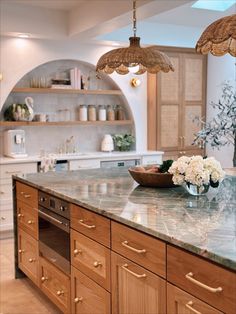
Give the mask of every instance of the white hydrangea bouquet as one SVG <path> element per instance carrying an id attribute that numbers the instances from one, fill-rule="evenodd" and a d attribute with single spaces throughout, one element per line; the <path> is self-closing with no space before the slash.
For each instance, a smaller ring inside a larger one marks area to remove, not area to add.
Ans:
<path id="1" fill-rule="evenodd" d="M 190 194 L 196 195 L 203 194 L 207 192 L 210 186 L 214 188 L 218 187 L 220 182 L 224 177 L 224 172 L 220 164 L 214 157 L 204 158 L 201 156 L 191 156 L 193 157 L 182 156 L 176 161 L 174 161 L 172 165 L 169 169 L 169 173 L 174 174 L 172 179 L 175 185 L 184 185 Z"/>

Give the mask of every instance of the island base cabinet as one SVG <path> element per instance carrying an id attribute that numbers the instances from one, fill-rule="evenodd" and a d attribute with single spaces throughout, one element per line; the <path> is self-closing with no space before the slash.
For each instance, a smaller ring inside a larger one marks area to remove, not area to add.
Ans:
<path id="1" fill-rule="evenodd" d="M 115 253 L 112 252 L 112 314 L 166 314 L 166 282 L 158 276 L 137 265 Z"/>
<path id="2" fill-rule="evenodd" d="M 39 258 L 40 276 L 40 287 L 43 292 L 51 299 L 53 303 L 57 305 L 60 310 L 64 313 L 71 314 L 70 307 L 70 278 L 49 262 L 45 259 L 41 257 Z"/>
<path id="3" fill-rule="evenodd" d="M 75 268 L 73 266 L 71 269 L 71 284 L 72 302 L 71 306 L 72 310 L 72 314 L 111 314 L 110 305 L 110 293 L 108 292 L 92 280 L 82 273 Z"/>
<path id="4" fill-rule="evenodd" d="M 189 294 L 182 290 L 170 284 L 167 284 L 167 313 L 174 314 L 223 314 L 223 312 L 217 310 L 212 307 Z"/>
<path id="5" fill-rule="evenodd" d="M 38 243 L 35 239 L 19 228 L 18 231 L 18 264 L 20 269 L 21 269 L 37 286 L 39 282 L 38 277 L 38 267 L 39 263 L 38 250 Z"/>

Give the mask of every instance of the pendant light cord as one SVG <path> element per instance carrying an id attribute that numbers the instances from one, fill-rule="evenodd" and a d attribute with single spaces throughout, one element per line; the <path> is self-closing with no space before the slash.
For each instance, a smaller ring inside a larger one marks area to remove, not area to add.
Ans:
<path id="1" fill-rule="evenodd" d="M 136 24 L 136 1 L 134 0 L 133 3 L 133 29 L 134 37 L 136 37 L 136 33 L 137 29 Z"/>

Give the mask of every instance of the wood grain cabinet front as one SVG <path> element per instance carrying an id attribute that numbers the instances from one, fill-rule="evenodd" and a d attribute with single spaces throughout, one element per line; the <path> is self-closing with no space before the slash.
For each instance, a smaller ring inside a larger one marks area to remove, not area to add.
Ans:
<path id="1" fill-rule="evenodd" d="M 38 239 L 38 212 L 37 208 L 32 207 L 27 205 L 26 202 L 22 202 L 21 200 L 17 200 L 17 218 L 18 226 L 24 230 L 29 234 L 35 238 Z"/>
<path id="2" fill-rule="evenodd" d="M 117 254 L 112 252 L 112 314 L 166 314 L 166 282 L 156 275 L 132 262 L 129 260 L 124 258 Z"/>
<path id="3" fill-rule="evenodd" d="M 219 314 L 223 314 L 223 312 L 219 311 L 189 294 L 182 290 L 170 284 L 167 284 L 167 313 L 170 314 Z"/>
<path id="4" fill-rule="evenodd" d="M 38 193 L 37 189 L 34 188 L 19 182 L 16 182 L 16 195 L 17 199 L 27 203 L 27 204 L 33 206 L 31 207 L 37 208 L 38 204 Z"/>
<path id="5" fill-rule="evenodd" d="M 128 258 L 151 271 L 165 278 L 166 276 L 166 247 L 165 243 L 157 239 L 152 238 L 152 237 L 115 222 L 112 222 L 112 250 Z"/>
<path id="6" fill-rule="evenodd" d="M 73 266 L 80 270 L 103 287 L 109 291 L 110 291 L 110 250 L 104 246 L 90 239 L 82 234 L 71 229 L 71 262 Z"/>
<path id="7" fill-rule="evenodd" d="M 38 248 L 38 243 L 35 239 L 25 232 L 22 229 L 18 228 L 18 264 L 20 269 L 21 269 L 37 286 L 39 282 L 38 279 L 38 267 L 39 263 Z"/>
<path id="8" fill-rule="evenodd" d="M 91 238 L 107 247 L 110 247 L 110 219 L 101 216 L 101 215 L 94 213 L 79 206 L 73 205 L 71 207 L 71 227 L 76 230 Z"/>
<path id="9" fill-rule="evenodd" d="M 236 273 L 224 269 L 214 264 L 204 260 L 201 258 L 168 245 L 167 248 L 167 280 L 172 283 L 211 305 L 223 312 L 230 314 L 236 314 Z"/>
<path id="10" fill-rule="evenodd" d="M 41 257 L 39 259 L 39 277 L 40 287 L 43 292 L 57 305 L 60 310 L 64 313 L 71 314 L 70 307 L 71 300 L 70 297 L 70 278 L 57 268 L 45 259 Z"/>
<path id="11" fill-rule="evenodd" d="M 92 280 L 78 270 L 72 266 L 71 271 L 71 282 L 72 302 L 71 306 L 72 314 L 111 314 L 110 303 L 110 293 L 108 292 Z"/>

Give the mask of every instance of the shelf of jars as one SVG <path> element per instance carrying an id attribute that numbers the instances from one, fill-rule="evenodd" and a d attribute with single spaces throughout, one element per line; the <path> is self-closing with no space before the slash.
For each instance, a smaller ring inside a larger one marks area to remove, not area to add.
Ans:
<path id="1" fill-rule="evenodd" d="M 91 90 L 79 89 L 75 89 L 65 88 L 67 89 L 61 88 L 33 88 L 28 87 L 24 88 L 14 88 L 12 91 L 12 92 L 17 93 L 29 93 L 48 94 L 72 94 L 91 95 L 118 95 L 123 96 L 122 91 L 118 90 Z"/>
<path id="2" fill-rule="evenodd" d="M 12 126 L 10 127 L 17 126 L 50 126 L 69 125 L 116 125 L 129 125 L 133 124 L 133 121 L 131 120 L 116 120 L 112 121 L 65 121 L 51 122 L 31 121 L 0 121 L 0 126 Z"/>

